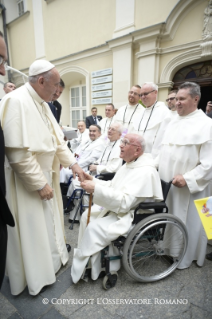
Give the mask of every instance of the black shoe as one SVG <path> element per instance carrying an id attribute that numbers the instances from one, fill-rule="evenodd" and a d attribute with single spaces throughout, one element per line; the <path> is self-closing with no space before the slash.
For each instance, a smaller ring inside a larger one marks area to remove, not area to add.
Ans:
<path id="1" fill-rule="evenodd" d="M 67 251 L 70 252 L 71 250 L 71 246 L 68 244 L 66 244 Z"/>
<path id="2" fill-rule="evenodd" d="M 74 223 L 77 224 L 79 223 L 79 220 L 74 220 Z M 69 219 L 69 223 L 72 223 L 73 220 L 71 219 Z"/>
<path id="3" fill-rule="evenodd" d="M 40 290 L 39 294 L 44 292 L 45 290 L 46 292 L 47 286 L 45 286 Z"/>
<path id="4" fill-rule="evenodd" d="M 99 278 L 97 279 L 102 278 L 106 276 L 106 272 L 105 271 L 101 271 L 98 277 Z"/>
<path id="5" fill-rule="evenodd" d="M 210 260 L 211 262 L 212 260 L 212 252 L 208 254 L 206 254 L 206 259 Z"/>

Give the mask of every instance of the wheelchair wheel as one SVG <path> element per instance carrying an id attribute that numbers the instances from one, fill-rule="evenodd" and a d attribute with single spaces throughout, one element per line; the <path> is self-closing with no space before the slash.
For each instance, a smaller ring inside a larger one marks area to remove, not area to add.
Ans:
<path id="1" fill-rule="evenodd" d="M 178 218 L 172 215 L 162 213 L 147 217 L 136 225 L 129 234 L 124 244 L 122 262 L 123 260 L 123 265 L 127 273 L 134 279 L 141 282 L 153 282 L 164 278 L 173 272 L 177 267 L 181 261 L 186 251 L 188 239 L 188 236 L 186 228 L 182 221 Z"/>
<path id="2" fill-rule="evenodd" d="M 118 275 L 118 273 L 114 271 L 110 272 L 111 276 L 111 280 L 110 281 L 109 276 L 106 275 L 103 279 L 103 287 L 106 291 L 107 290 L 115 286 L 117 281 Z"/>

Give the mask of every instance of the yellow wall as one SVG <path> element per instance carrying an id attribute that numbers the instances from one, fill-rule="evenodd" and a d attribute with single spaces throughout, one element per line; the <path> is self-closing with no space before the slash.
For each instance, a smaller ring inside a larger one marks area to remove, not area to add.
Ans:
<path id="1" fill-rule="evenodd" d="M 19 70 L 26 68 L 35 60 L 35 46 L 34 31 L 33 18 L 32 9 L 32 5 L 31 1 L 27 1 L 27 8 L 30 12 L 30 14 L 19 18 L 15 21 L 10 23 L 8 27 L 8 38 L 10 46 L 10 50 L 11 66 Z"/>
<path id="2" fill-rule="evenodd" d="M 135 26 L 136 30 L 144 28 L 148 26 L 154 25 L 161 22 L 165 22 L 169 14 L 176 4 L 177 4 L 178 0 L 135 0 Z"/>
<path id="3" fill-rule="evenodd" d="M 88 0 L 62 0 L 50 2 L 48 5 L 44 0 L 43 3 L 44 33 L 46 48 L 46 55 L 49 60 L 64 56 L 103 44 L 112 38 L 112 35 L 115 28 L 115 0 Z"/>

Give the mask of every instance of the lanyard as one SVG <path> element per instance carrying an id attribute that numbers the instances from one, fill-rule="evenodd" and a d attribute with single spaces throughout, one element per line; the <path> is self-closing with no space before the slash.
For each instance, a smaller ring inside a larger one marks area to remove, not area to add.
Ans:
<path id="1" fill-rule="evenodd" d="M 112 117 L 108 128 L 110 128 L 113 117 Z M 108 119 L 107 120 L 105 124 L 104 131 L 105 132 L 106 127 Z"/>
<path id="2" fill-rule="evenodd" d="M 140 103 L 138 103 L 135 108 L 132 114 L 128 123 L 128 127 L 131 121 L 132 117 L 134 114 L 139 104 Z M 123 118 L 123 125 L 125 122 L 125 116 L 127 108 L 127 104 L 126 106 Z"/>
<path id="3" fill-rule="evenodd" d="M 146 130 L 150 119 L 152 115 L 153 110 L 157 102 L 158 101 L 156 101 L 153 106 L 149 117 L 147 121 L 146 126 L 143 133 L 144 134 Z M 144 116 L 145 112 L 145 110 L 139 124 L 138 131 L 139 133 L 140 126 Z"/>
<path id="4" fill-rule="evenodd" d="M 108 155 L 106 163 L 108 162 L 109 158 L 113 148 L 115 145 L 117 141 L 117 139 L 112 146 L 112 147 Z M 105 149 L 100 161 L 100 165 L 101 164 L 106 151 L 109 146 L 107 146 L 106 149 Z"/>

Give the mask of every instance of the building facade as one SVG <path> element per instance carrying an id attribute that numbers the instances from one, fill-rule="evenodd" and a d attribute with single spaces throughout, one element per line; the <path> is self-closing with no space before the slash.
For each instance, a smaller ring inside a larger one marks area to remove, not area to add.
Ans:
<path id="1" fill-rule="evenodd" d="M 212 1 L 203 0 L 61 0 L 1 0 L 1 6 L 6 8 L 6 26 L 10 66 L 26 74 L 31 63 L 37 59 L 46 59 L 55 64 L 67 87 L 61 96 L 60 101 L 63 107 L 61 120 L 63 125 L 76 126 L 77 120 L 81 119 L 90 114 L 91 107 L 97 106 L 99 114 L 104 116 L 104 105 L 111 101 L 118 108 L 127 103 L 127 93 L 133 84 L 142 84 L 147 81 L 153 81 L 159 85 L 159 100 L 165 101 L 170 90 L 186 80 L 197 81 L 201 86 L 203 95 L 200 106 L 204 109 L 208 100 L 212 100 L 211 90 L 212 74 Z M 24 83 L 23 77 L 19 74 L 11 71 L 9 76 L 18 87 Z M 3 26 L 3 11 L 0 17 Z"/>

